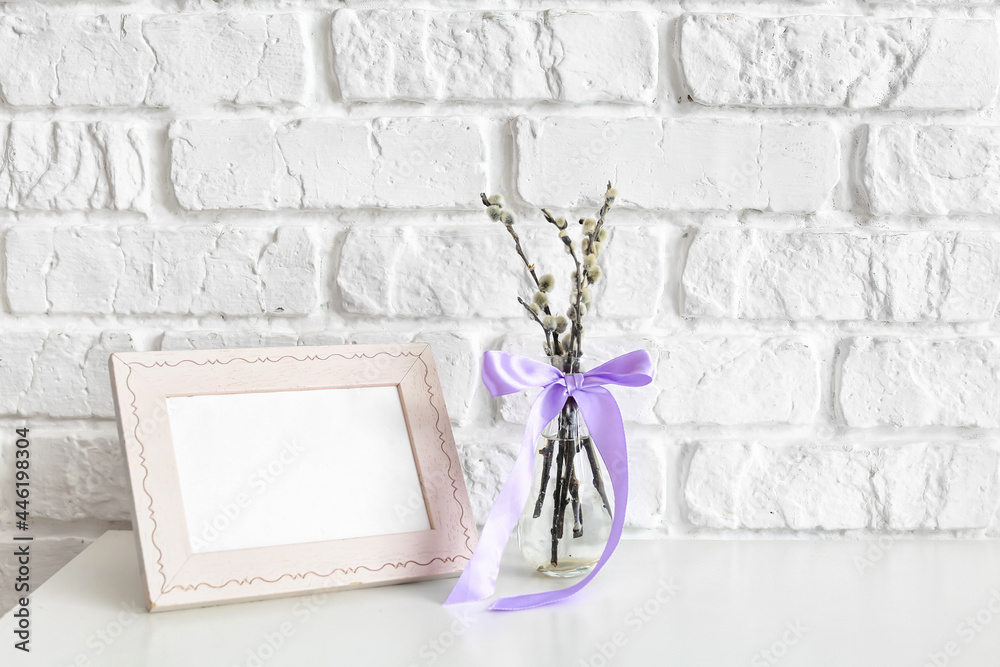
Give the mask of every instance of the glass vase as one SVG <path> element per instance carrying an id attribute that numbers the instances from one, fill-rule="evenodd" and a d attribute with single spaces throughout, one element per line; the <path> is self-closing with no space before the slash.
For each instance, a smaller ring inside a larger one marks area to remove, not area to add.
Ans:
<path id="1" fill-rule="evenodd" d="M 531 493 L 517 526 L 518 545 L 523 556 L 539 573 L 559 577 L 581 576 L 589 572 L 597 563 L 609 537 L 613 511 L 611 486 L 575 401 L 571 397 L 556 419 L 549 423 L 540 438 L 536 452 L 535 470 Z M 564 373 L 579 373 L 579 357 L 550 357 L 549 362 Z"/>

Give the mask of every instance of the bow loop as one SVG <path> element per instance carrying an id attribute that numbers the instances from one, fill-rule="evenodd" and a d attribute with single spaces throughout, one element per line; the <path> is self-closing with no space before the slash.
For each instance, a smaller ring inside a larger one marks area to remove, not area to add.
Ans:
<path id="1" fill-rule="evenodd" d="M 637 350 L 625 354 L 598 366 L 586 373 L 588 384 L 601 385 L 611 384 L 630 387 L 635 387 L 647 385 L 652 381 L 654 372 L 651 358 L 645 350 Z"/>
<path id="2" fill-rule="evenodd" d="M 522 391 L 529 388 L 546 386 L 560 379 L 562 375 L 557 369 L 548 364 L 502 352 L 488 351 L 484 356 L 482 375 L 483 382 L 492 396 L 496 397 Z"/>
<path id="3" fill-rule="evenodd" d="M 549 604 L 573 595 L 593 579 L 613 553 L 622 534 L 628 491 L 627 449 L 623 423 L 617 402 L 604 385 L 636 387 L 650 384 L 653 374 L 652 360 L 644 350 L 637 350 L 611 360 L 585 373 L 564 374 L 550 365 L 502 352 L 485 352 L 482 375 L 484 384 L 494 397 L 519 392 L 529 388 L 542 388 L 531 407 L 518 457 L 487 518 L 477 547 L 446 603 L 450 604 L 478 600 L 493 594 L 503 552 L 527 499 L 533 474 L 535 444 L 545 426 L 559 414 L 569 397 L 573 396 L 608 472 L 613 490 L 615 508 L 608 542 L 595 568 L 580 582 L 562 590 L 503 598 L 492 605 L 493 610 L 516 610 Z"/>
<path id="4" fill-rule="evenodd" d="M 482 377 L 484 384 L 494 397 L 519 392 L 529 388 L 540 388 L 559 383 L 566 387 L 567 395 L 584 388 L 609 384 L 632 387 L 642 386 L 651 383 L 653 375 L 652 361 L 645 350 L 636 350 L 606 362 L 587 372 L 565 375 L 551 365 L 501 351 L 489 351 L 484 354 Z"/>

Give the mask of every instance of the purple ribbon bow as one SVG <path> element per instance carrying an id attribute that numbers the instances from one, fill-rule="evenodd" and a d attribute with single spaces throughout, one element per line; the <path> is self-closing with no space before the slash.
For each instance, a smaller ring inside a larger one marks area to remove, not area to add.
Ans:
<path id="1" fill-rule="evenodd" d="M 652 382 L 652 363 L 647 351 L 639 350 L 625 354 L 584 373 L 565 375 L 550 365 L 502 352 L 485 352 L 482 375 L 484 384 L 493 397 L 519 392 L 528 388 L 542 387 L 529 412 L 522 445 L 512 470 L 493 506 L 482 531 L 477 548 L 445 604 L 460 603 L 483 599 L 494 592 L 502 554 L 528 498 L 534 467 L 534 447 L 545 426 L 557 416 L 572 395 L 609 473 L 613 488 L 615 509 L 609 538 L 600 559 L 592 571 L 578 583 L 561 590 L 502 598 L 490 606 L 492 610 L 511 611 L 546 605 L 571 596 L 587 585 L 599 572 L 615 550 L 623 529 L 628 490 L 628 470 L 625 432 L 618 404 L 605 385 L 642 386 Z"/>

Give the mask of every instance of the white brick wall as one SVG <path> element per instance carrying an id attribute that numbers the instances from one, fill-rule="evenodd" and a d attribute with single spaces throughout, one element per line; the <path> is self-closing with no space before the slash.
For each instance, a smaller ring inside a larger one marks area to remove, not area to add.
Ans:
<path id="1" fill-rule="evenodd" d="M 99 209 L 142 210 L 147 206 L 149 165 L 144 133 L 136 124 L 117 121 L 99 122 L 64 121 L 46 122 L 15 119 L 0 129 L 5 159 L 0 167 L 0 191 L 5 209 L 13 211 L 32 210 L 95 210 Z"/>
<path id="2" fill-rule="evenodd" d="M 553 10 L 543 12 L 387 10 L 344 10 L 334 14 L 331 34 L 335 70 L 345 100 L 554 100 L 575 102 L 618 101 L 650 103 L 655 99 L 659 57 L 655 15 L 632 12 L 569 12 Z"/>
<path id="3" fill-rule="evenodd" d="M 780 107 L 802 107 L 977 110 L 991 103 L 1000 76 L 996 28 L 992 21 L 933 18 L 903 18 L 875 19 L 866 17 L 805 15 L 780 18 L 764 18 L 731 14 L 694 14 L 683 17 L 680 29 L 681 64 L 694 100 L 702 104 Z"/>
<path id="4" fill-rule="evenodd" d="M 15 4 L 0 10 L 0 539 L 9 543 L 12 429 L 26 423 L 34 433 L 39 574 L 51 573 L 107 527 L 126 525 L 128 513 L 105 364 L 110 351 L 421 340 L 434 346 L 477 515 L 481 520 L 510 464 L 529 399 L 490 400 L 477 378 L 482 351 L 499 348 L 539 355 L 538 337 L 513 298 L 528 287 L 505 231 L 484 216 L 478 193 L 501 191 L 517 215 L 536 264 L 564 277 L 570 262 L 535 209 L 546 205 L 573 219 L 591 213 L 609 178 L 620 188 L 588 350 L 591 365 L 640 346 L 653 353 L 659 377 L 651 387 L 617 391 L 633 447 L 630 530 L 648 535 L 862 536 L 886 533 L 972 537 L 1000 536 L 1000 346 L 995 319 L 1000 293 L 1000 137 L 998 9 L 987 0 L 776 0 L 761 5 L 740 0 L 486 3 L 124 2 Z M 7 573 L 0 569 L 0 610 L 10 603 Z"/>
<path id="5" fill-rule="evenodd" d="M 700 230 L 688 251 L 682 279 L 684 302 L 682 314 L 688 317 L 714 317 L 759 320 L 868 320 L 898 322 L 940 321 L 945 322 L 986 322 L 993 318 L 1000 292 L 1000 236 L 990 232 L 968 231 L 861 233 L 850 231 L 783 231 L 730 228 Z"/>
<path id="6" fill-rule="evenodd" d="M 529 203 L 546 206 L 575 207 L 598 201 L 609 173 L 614 177 L 623 205 L 647 209 L 729 210 L 750 209 L 784 212 L 815 212 L 826 202 L 839 177 L 839 152 L 837 138 L 826 123 L 797 124 L 639 118 L 624 120 L 603 117 L 535 118 L 524 117 L 517 119 L 518 191 Z"/>
<path id="7" fill-rule="evenodd" d="M 45 228 L 15 225 L 6 234 L 7 296 L 12 313 L 155 314 L 307 316 L 317 305 L 318 261 L 311 230 L 303 227 L 256 228 L 192 226 L 160 231 L 143 225 L 96 229 L 89 226 Z"/>

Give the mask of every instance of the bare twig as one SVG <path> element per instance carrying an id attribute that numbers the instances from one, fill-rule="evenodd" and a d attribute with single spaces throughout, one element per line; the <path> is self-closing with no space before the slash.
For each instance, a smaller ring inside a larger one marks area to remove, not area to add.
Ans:
<path id="1" fill-rule="evenodd" d="M 558 542 L 561 536 L 561 528 L 560 513 L 562 510 L 561 500 L 564 477 L 563 475 L 564 451 L 562 444 L 562 432 L 560 431 L 557 442 L 558 452 L 556 458 L 557 473 L 556 474 L 556 485 L 553 493 L 554 499 L 553 519 L 551 530 L 551 549 L 550 562 L 553 567 L 558 566 Z"/>
<path id="2" fill-rule="evenodd" d="M 565 514 L 570 499 L 569 492 L 569 484 L 571 476 L 572 455 L 569 437 L 565 437 L 560 439 L 560 452 L 564 459 L 561 482 L 556 502 L 558 515 L 557 522 L 557 534 L 560 539 L 564 536 Z"/>
<path id="3" fill-rule="evenodd" d="M 569 494 L 570 478 L 572 477 L 573 459 L 573 454 L 569 438 L 564 438 L 561 443 L 562 447 L 563 456 L 566 460 L 563 464 L 563 472 L 562 487 L 559 491 L 559 525 L 558 530 L 560 540 L 566 531 L 566 509 L 569 505 L 570 498 Z"/>
<path id="4" fill-rule="evenodd" d="M 541 452 L 543 456 L 543 465 L 540 489 L 533 512 L 533 518 L 539 518 L 541 514 L 550 475 L 554 448 L 554 440 L 548 438 Z"/>
<path id="5" fill-rule="evenodd" d="M 583 533 L 582 524 L 582 513 L 579 490 L 579 482 L 574 467 L 571 467 L 570 493 L 572 501 L 572 507 L 574 520 L 573 535 L 574 538 L 582 537 Z"/>
<path id="6" fill-rule="evenodd" d="M 597 458 L 592 439 L 588 436 L 583 439 L 583 445 L 589 461 L 593 476 L 593 483 L 602 500 L 604 509 L 611 515 L 610 506 Z"/>

